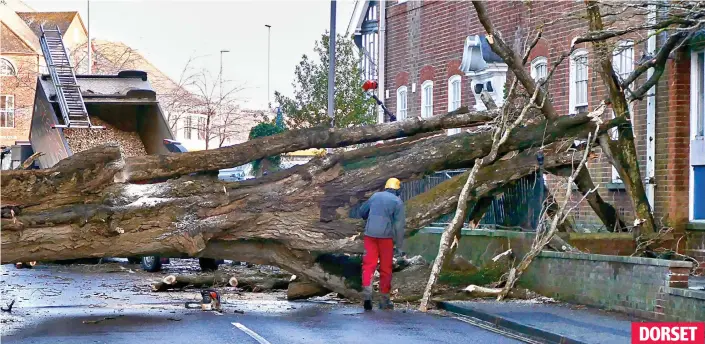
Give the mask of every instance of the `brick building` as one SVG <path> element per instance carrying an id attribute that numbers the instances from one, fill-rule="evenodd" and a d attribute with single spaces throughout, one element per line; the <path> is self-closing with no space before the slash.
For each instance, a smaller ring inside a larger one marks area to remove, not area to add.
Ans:
<path id="1" fill-rule="evenodd" d="M 63 34 L 63 40 L 73 64 L 76 74 L 110 74 L 114 75 L 123 70 L 141 70 L 147 72 L 151 84 L 157 95 L 175 138 L 179 140 L 190 150 L 198 150 L 206 148 L 203 126 L 206 122 L 206 116 L 195 111 L 185 111 L 185 104 L 197 104 L 199 101 L 196 96 L 172 79 L 151 63 L 138 51 L 121 42 L 92 39 L 93 58 L 91 71 L 88 69 L 87 46 L 88 39 L 86 28 L 78 12 L 38 12 L 19 0 L 8 0 L 0 6 L 0 18 L 3 22 L 0 26 L 0 146 L 9 146 L 18 141 L 27 141 L 29 137 L 29 129 L 35 95 L 37 76 L 42 73 L 47 73 L 46 65 L 39 42 L 41 35 L 41 24 L 46 28 L 59 28 Z M 251 111 L 242 111 L 236 115 L 235 129 L 228 131 L 227 139 L 221 140 L 217 137 L 211 139 L 210 148 L 246 141 L 249 130 L 255 123 L 255 118 Z M 189 110 L 193 110 L 194 106 L 188 106 Z"/>
<path id="2" fill-rule="evenodd" d="M 10 145 L 17 141 L 23 141 L 28 140 L 29 128 L 33 105 L 37 74 L 46 71 L 46 66 L 39 42 L 41 24 L 48 28 L 59 27 L 63 34 L 63 38 L 67 49 L 72 50 L 79 46 L 87 41 L 86 30 L 78 12 L 36 12 L 19 1 L 12 1 L 0 7 L 0 18 L 2 22 L 0 28 L 0 145 Z M 80 65 L 74 61 L 74 65 L 79 65 L 78 70 L 87 70 L 87 63 Z"/>
<path id="3" fill-rule="evenodd" d="M 380 34 L 377 47 L 363 46 L 368 51 L 378 51 L 377 56 L 364 55 L 363 59 L 371 59 L 367 64 L 378 65 L 381 97 L 389 109 L 400 118 L 441 114 L 465 104 L 480 110 L 484 107 L 479 101 L 479 90 L 489 90 L 497 102 L 502 102 L 506 80 L 512 77 L 503 61 L 491 52 L 484 36 L 485 31 L 478 20 L 472 3 L 467 1 L 401 1 L 386 1 L 382 9 L 376 1 L 366 1 L 365 11 L 379 11 L 375 16 L 361 11 L 356 35 Z M 655 95 L 636 103 L 632 109 L 632 117 L 642 176 L 648 176 L 645 186 L 656 219 L 681 231 L 689 228 L 694 230 L 705 226 L 705 153 L 703 149 L 703 127 L 705 123 L 703 45 L 694 39 L 675 53 L 668 61 L 664 74 L 655 88 Z M 537 27 L 544 25 L 543 36 L 532 52 L 526 67 L 534 78 L 543 77 L 564 52 L 569 51 L 574 39 L 587 31 L 587 22 L 575 15 L 584 11 L 584 3 L 573 1 L 541 1 L 537 2 L 497 1 L 487 3 L 488 15 L 505 40 L 518 51 L 532 38 Z M 555 107 L 566 115 L 591 110 L 605 98 L 605 89 L 595 67 L 594 57 L 589 44 L 582 44 L 558 66 L 548 86 Z M 614 205 L 627 221 L 633 221 L 632 205 L 618 176 L 609 163 L 603 159 L 590 162 L 588 166 L 603 198 Z M 613 63 L 620 76 L 629 74 L 644 55 L 657 50 L 667 37 L 661 34 L 648 40 L 636 35 L 615 42 Z M 586 227 L 599 228 L 599 221 L 589 206 L 583 205 L 573 213 L 576 222 Z M 639 16 L 630 19 L 642 21 L 649 19 Z M 643 83 L 644 76 L 636 83 Z"/>

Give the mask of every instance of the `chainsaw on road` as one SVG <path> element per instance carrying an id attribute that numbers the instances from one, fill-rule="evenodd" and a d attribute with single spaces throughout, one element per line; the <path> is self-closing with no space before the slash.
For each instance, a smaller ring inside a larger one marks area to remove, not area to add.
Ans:
<path id="1" fill-rule="evenodd" d="M 214 289 L 205 289 L 201 290 L 201 294 L 202 298 L 201 302 L 186 302 L 185 307 L 189 309 L 197 309 L 199 308 L 204 311 L 215 311 L 219 312 L 222 311 L 221 304 L 221 298 L 219 292 Z"/>

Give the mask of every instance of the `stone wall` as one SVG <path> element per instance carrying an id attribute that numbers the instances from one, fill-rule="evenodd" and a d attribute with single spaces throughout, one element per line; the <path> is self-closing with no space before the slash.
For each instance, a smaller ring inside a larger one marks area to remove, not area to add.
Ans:
<path id="1" fill-rule="evenodd" d="M 672 321 L 705 321 L 705 292 L 686 289 L 688 284 L 688 273 L 693 264 L 689 262 L 633 257 L 552 252 L 543 251 L 530 266 L 519 281 L 519 285 L 560 300 L 593 306 L 605 309 L 619 311 L 650 319 Z"/>

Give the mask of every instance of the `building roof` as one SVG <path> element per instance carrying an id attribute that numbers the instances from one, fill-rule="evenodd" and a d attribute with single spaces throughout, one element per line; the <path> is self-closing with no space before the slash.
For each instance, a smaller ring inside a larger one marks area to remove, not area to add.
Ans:
<path id="1" fill-rule="evenodd" d="M 32 31 L 25 21 L 12 10 L 4 6 L 0 6 L 0 21 L 29 47 L 37 53 L 41 54 L 41 51 L 38 36 L 32 32 Z"/>
<path id="2" fill-rule="evenodd" d="M 64 36 L 65 35 L 72 22 L 79 13 L 75 11 L 70 12 L 16 12 L 19 17 L 23 20 L 38 37 L 41 37 L 41 25 L 48 29 L 54 29 L 58 26 Z"/>
<path id="3" fill-rule="evenodd" d="M 0 42 L 3 42 L 0 45 L 0 52 L 5 53 L 14 53 L 31 54 L 35 52 L 31 47 L 3 22 L 0 26 Z"/>

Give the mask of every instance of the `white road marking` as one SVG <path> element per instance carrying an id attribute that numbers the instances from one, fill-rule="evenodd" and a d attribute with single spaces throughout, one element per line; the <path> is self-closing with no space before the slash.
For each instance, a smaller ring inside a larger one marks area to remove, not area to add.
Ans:
<path id="1" fill-rule="evenodd" d="M 272 344 L 258 334 L 240 323 L 234 322 L 231 324 L 233 325 L 239 329 L 247 334 L 261 344 Z"/>

